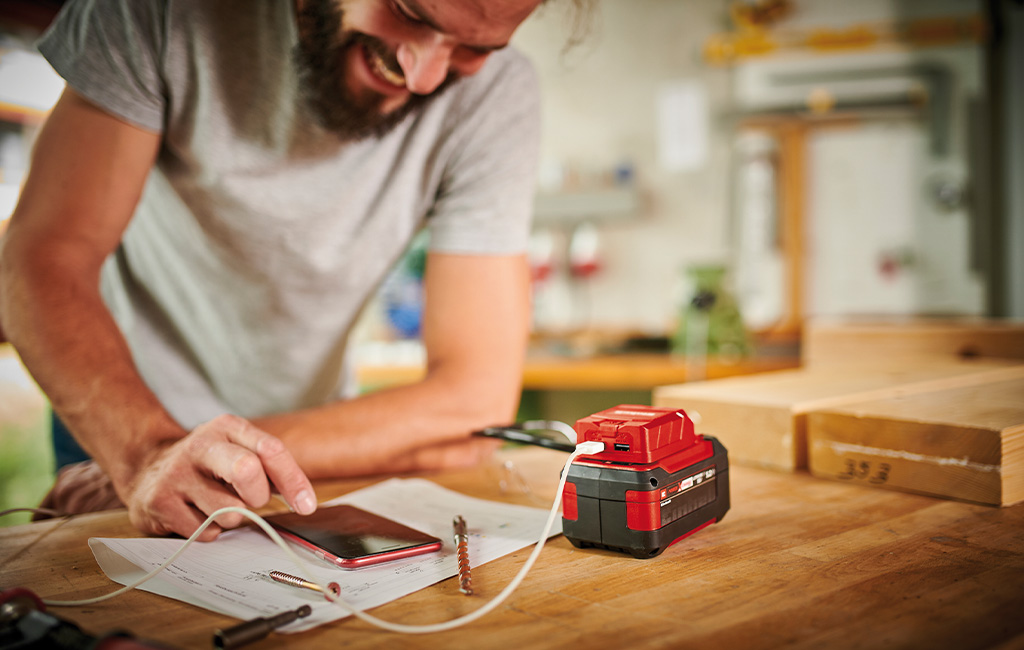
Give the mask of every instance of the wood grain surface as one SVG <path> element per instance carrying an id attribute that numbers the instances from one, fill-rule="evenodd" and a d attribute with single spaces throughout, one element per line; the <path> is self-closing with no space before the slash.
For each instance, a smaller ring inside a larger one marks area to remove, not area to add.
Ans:
<path id="1" fill-rule="evenodd" d="M 806 415 L 810 412 L 862 401 L 944 389 L 972 383 L 994 377 L 1024 377 L 1024 367 L 1015 360 L 997 360 L 989 359 L 966 362 L 948 360 L 900 361 L 890 365 L 876 359 L 863 364 L 839 366 L 819 366 L 659 387 L 653 392 L 653 405 L 697 411 L 703 420 L 697 430 L 719 438 L 729 450 L 732 458 L 740 463 L 786 471 L 807 467 Z"/>
<path id="2" fill-rule="evenodd" d="M 610 552 L 574 549 L 562 536 L 552 539 L 523 585 L 497 610 L 464 628 L 428 636 L 398 636 L 348 618 L 299 635 L 276 634 L 249 647 L 255 650 L 270 648 L 588 648 L 939 648 L 1024 648 L 1024 506 L 996 508 L 818 480 L 804 473 L 778 473 L 746 467 L 730 468 L 733 504 L 723 521 L 677 543 L 656 559 L 639 560 Z M 115 586 L 100 572 L 85 542 L 91 536 L 134 536 L 123 510 L 0 529 L 0 582 L 4 588 L 21 585 L 49 598 L 83 598 L 110 592 Z M 118 628 L 178 648 L 210 647 L 212 630 L 238 621 L 152 594 L 135 591 L 99 605 L 52 610 L 94 634 Z M 564 455 L 544 448 L 501 450 L 494 460 L 475 469 L 426 476 L 442 485 L 481 498 L 526 504 L 550 500 Z M 409 623 L 437 622 L 472 611 L 499 592 L 519 569 L 530 548 L 474 569 L 475 596 L 462 596 L 454 577 L 374 610 L 382 618 Z M 319 484 L 319 497 L 327 499 L 374 482 L 366 480 Z M 529 487 L 532 497 L 515 488 L 522 482 Z"/>
<path id="3" fill-rule="evenodd" d="M 901 489 L 997 505 L 1010 505 L 1024 500 L 1024 369 L 1017 377 L 1008 373 L 986 373 L 989 379 L 940 390 L 895 396 L 809 413 L 807 423 L 811 472 L 816 476 L 845 481 L 864 480 L 877 487 Z"/>

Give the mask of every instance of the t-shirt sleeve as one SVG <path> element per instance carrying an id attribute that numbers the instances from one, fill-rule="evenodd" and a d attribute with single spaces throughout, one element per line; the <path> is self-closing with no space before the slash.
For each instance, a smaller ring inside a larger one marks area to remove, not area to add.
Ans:
<path id="1" fill-rule="evenodd" d="M 428 220 L 431 250 L 449 253 L 512 254 L 524 252 L 528 244 L 537 172 L 540 131 L 540 108 L 538 84 L 533 68 L 521 53 L 507 52 L 485 83 L 474 88 L 462 101 L 473 109 L 458 117 L 459 123 L 455 130 L 457 144 L 446 168 L 435 203 Z"/>
<path id="2" fill-rule="evenodd" d="M 66 4 L 57 18 L 37 44 L 39 51 L 74 90 L 103 109 L 120 118 L 150 131 L 159 132 L 163 130 L 166 93 L 161 73 L 161 56 L 164 46 L 164 4 L 151 0 L 73 0 Z"/>

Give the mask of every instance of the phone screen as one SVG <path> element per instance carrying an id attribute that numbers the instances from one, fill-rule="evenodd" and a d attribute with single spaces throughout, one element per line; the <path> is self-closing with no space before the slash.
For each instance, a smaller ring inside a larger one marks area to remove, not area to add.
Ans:
<path id="1" fill-rule="evenodd" d="M 270 516 L 266 520 L 286 538 L 304 547 L 323 559 L 342 568 L 357 568 L 439 550 L 442 544 L 440 539 L 397 522 L 349 505 L 337 505 L 322 508 L 307 516 L 291 513 Z"/>

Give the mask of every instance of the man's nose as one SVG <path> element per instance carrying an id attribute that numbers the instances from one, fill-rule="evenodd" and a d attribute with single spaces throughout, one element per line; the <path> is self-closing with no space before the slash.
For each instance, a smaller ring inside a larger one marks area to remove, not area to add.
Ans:
<path id="1" fill-rule="evenodd" d="M 406 86 L 410 92 L 418 94 L 429 94 L 438 88 L 448 75 L 453 47 L 444 41 L 440 35 L 434 35 L 415 41 L 399 44 L 396 54 L 406 80 Z"/>

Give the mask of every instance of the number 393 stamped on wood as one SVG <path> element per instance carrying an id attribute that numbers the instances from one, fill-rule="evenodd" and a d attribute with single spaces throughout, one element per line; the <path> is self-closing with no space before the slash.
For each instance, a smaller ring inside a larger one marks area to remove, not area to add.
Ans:
<path id="1" fill-rule="evenodd" d="M 844 480 L 859 480 L 866 481 L 871 484 L 881 485 L 887 482 L 892 468 L 890 463 L 884 462 L 861 460 L 860 461 L 849 458 L 843 458 L 843 470 L 837 474 L 837 478 Z"/>

